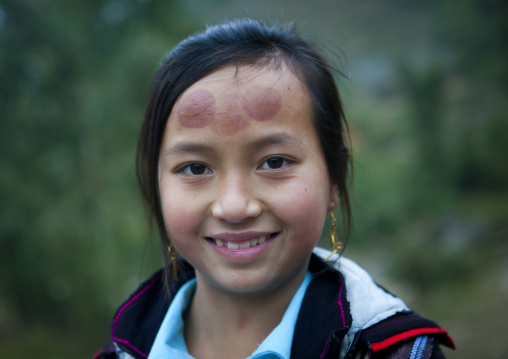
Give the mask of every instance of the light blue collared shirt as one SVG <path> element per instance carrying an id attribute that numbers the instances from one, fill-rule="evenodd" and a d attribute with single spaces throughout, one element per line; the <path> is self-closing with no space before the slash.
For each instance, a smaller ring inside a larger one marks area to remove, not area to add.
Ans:
<path id="1" fill-rule="evenodd" d="M 186 283 L 179 289 L 168 310 L 155 339 L 154 343 L 148 356 L 148 359 L 194 359 L 188 352 L 184 337 L 184 326 L 183 315 L 187 309 L 191 301 L 195 291 L 196 285 L 196 279 L 192 279 Z M 312 279 L 311 275 L 308 271 L 302 283 L 293 297 L 279 324 L 247 359 L 290 359 L 291 349 L 296 322 L 306 290 Z"/>

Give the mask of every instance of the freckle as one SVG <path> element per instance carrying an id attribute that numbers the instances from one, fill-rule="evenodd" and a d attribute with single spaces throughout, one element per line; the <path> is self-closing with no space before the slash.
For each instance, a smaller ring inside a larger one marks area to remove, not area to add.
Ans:
<path id="1" fill-rule="evenodd" d="M 249 88 L 242 97 L 243 106 L 249 117 L 254 119 L 257 121 L 264 121 L 269 120 L 275 116 L 279 111 L 281 107 L 281 96 L 277 90 L 268 87 L 254 86 Z"/>
<path id="2" fill-rule="evenodd" d="M 235 93 L 223 94 L 219 99 L 219 110 L 214 121 L 211 123 L 210 127 L 212 131 L 219 135 L 226 136 L 232 135 L 244 129 L 249 126 L 249 119 L 242 115 L 240 106 L 239 95 Z"/>
<path id="3" fill-rule="evenodd" d="M 206 126 L 213 120 L 215 112 L 215 97 L 208 91 L 203 89 L 199 89 L 187 94 L 186 94 L 180 102 L 177 109 L 177 115 L 179 123 L 183 126 L 189 128 L 201 128 Z"/>
<path id="4" fill-rule="evenodd" d="M 307 188 L 305 188 L 305 192 L 307 192 Z"/>

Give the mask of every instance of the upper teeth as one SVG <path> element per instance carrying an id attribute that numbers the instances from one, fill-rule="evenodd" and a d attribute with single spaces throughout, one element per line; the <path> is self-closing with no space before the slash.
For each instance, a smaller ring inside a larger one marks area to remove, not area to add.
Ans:
<path id="1" fill-rule="evenodd" d="M 267 240 L 268 236 L 262 236 L 248 240 L 240 242 L 235 242 L 225 241 L 218 239 L 213 239 L 215 240 L 215 244 L 219 247 L 226 247 L 229 249 L 236 249 L 249 248 L 249 247 L 264 243 Z"/>

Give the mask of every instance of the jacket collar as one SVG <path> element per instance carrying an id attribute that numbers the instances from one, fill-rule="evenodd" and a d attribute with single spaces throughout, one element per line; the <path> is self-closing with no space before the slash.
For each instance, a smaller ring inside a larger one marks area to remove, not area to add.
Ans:
<path id="1" fill-rule="evenodd" d="M 346 297 L 346 292 L 343 277 L 338 271 L 325 263 L 317 256 L 312 253 L 309 270 L 313 278 L 305 295 L 295 328 L 295 333 L 292 347 L 291 358 L 302 358 L 317 357 L 337 350 L 343 338 L 351 325 L 350 307 Z M 161 269 L 141 285 L 118 310 L 113 320 L 112 335 L 113 340 L 120 348 L 136 358 L 147 358 L 161 324 L 172 300 L 179 288 L 188 280 L 196 276 L 194 270 L 187 262 L 181 261 L 179 268 L 179 279 L 171 283 L 169 290 L 169 296 L 165 294 L 164 279 L 164 271 Z"/>
<path id="2" fill-rule="evenodd" d="M 196 276 L 193 267 L 183 260 L 179 266 L 179 277 L 177 281 L 171 282 L 168 296 L 164 283 L 165 276 L 164 269 L 160 269 L 153 276 L 143 283 L 140 286 L 118 310 L 114 317 L 112 329 L 112 339 L 120 348 L 128 353 L 135 358 L 147 358 L 161 324 L 172 300 L 179 288 L 188 280 Z"/>
<path id="3" fill-rule="evenodd" d="M 343 276 L 334 268 L 326 263 L 316 255 L 312 254 L 309 269 L 313 277 L 305 295 L 296 325 L 292 348 L 291 357 L 296 359 L 313 358 L 337 357 L 343 339 L 351 326 L 352 320 L 350 312 L 350 305 L 346 297 L 346 289 Z"/>

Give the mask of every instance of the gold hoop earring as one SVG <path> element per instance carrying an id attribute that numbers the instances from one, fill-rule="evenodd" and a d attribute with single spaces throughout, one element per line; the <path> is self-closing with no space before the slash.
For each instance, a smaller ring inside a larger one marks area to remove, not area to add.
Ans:
<path id="1" fill-rule="evenodd" d="M 333 255 L 342 250 L 342 244 L 336 232 L 336 228 L 337 224 L 336 220 L 332 211 L 328 212 L 330 213 L 331 226 L 330 234 L 332 251 L 330 255 L 325 259 L 325 262 L 329 260 Z"/>
<path id="2" fill-rule="evenodd" d="M 168 247 L 169 256 L 172 262 L 172 276 L 175 281 L 178 279 L 177 257 L 177 253 L 175 248 L 174 248 L 172 244 L 169 244 Z"/>

